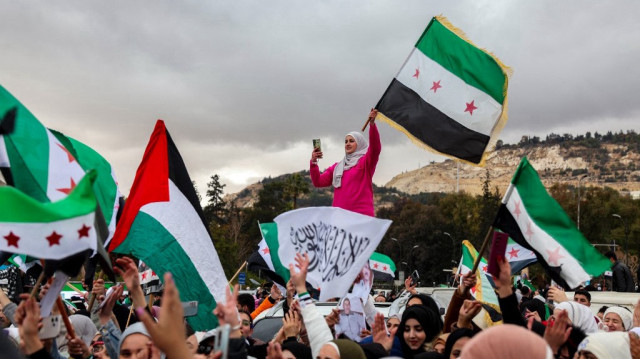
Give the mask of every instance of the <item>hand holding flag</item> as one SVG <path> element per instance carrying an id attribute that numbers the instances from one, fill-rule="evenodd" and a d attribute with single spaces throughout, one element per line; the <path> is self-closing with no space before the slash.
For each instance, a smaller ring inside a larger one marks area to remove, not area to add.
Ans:
<path id="1" fill-rule="evenodd" d="M 289 264 L 290 275 L 291 281 L 294 285 L 298 294 L 306 292 L 306 280 L 309 264 L 309 257 L 307 253 L 301 254 L 296 252 L 295 261 L 295 267 L 298 268 L 298 272 L 294 268 L 294 264 Z"/>

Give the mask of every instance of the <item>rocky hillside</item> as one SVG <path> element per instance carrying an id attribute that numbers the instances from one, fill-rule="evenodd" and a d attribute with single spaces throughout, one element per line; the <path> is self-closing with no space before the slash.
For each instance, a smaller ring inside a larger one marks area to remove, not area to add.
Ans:
<path id="1" fill-rule="evenodd" d="M 580 182 L 584 186 L 608 186 L 620 191 L 640 191 L 640 170 L 636 169 L 636 165 L 640 160 L 640 153 L 629 150 L 628 146 L 615 144 L 603 144 L 597 149 L 576 146 L 566 147 L 558 144 L 552 145 L 541 144 L 525 148 L 517 147 L 503 147 L 490 154 L 485 168 L 463 164 L 459 165 L 459 190 L 478 195 L 482 192 L 482 184 L 488 170 L 492 187 L 497 187 L 501 193 L 507 188 L 516 167 L 523 156 L 527 156 L 547 187 L 557 183 L 568 183 L 576 185 L 581 177 L 586 177 Z M 397 175 L 384 186 L 410 194 L 425 192 L 451 192 L 456 190 L 457 182 L 457 162 L 450 160 L 438 163 L 433 163 L 416 170 Z"/>

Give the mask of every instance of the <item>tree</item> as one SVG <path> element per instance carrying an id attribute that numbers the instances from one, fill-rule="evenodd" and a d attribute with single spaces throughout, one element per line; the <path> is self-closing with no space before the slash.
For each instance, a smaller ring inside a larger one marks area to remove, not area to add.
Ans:
<path id="1" fill-rule="evenodd" d="M 225 206 L 226 204 L 222 197 L 223 195 L 223 190 L 226 185 L 221 183 L 218 175 L 216 174 L 210 177 L 210 181 L 208 182 L 206 195 L 208 199 L 207 204 L 204 209 L 205 216 L 208 222 L 214 221 L 219 224 L 224 222 Z"/>
<path id="2" fill-rule="evenodd" d="M 292 209 L 297 209 L 297 200 L 301 194 L 307 194 L 310 192 L 308 183 L 303 177 L 300 173 L 294 173 L 286 179 L 284 189 L 284 195 L 292 200 Z"/>

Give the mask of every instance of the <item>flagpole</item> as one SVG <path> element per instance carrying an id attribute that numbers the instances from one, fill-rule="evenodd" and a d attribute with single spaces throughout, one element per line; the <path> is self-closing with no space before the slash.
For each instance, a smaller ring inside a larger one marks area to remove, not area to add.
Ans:
<path id="1" fill-rule="evenodd" d="M 478 267 L 481 260 L 482 256 L 488 245 L 489 240 L 494 230 L 494 226 L 490 226 L 488 231 L 485 237 L 481 247 L 478 253 L 478 255 L 470 272 L 475 273 Z"/>
<path id="2" fill-rule="evenodd" d="M 88 305 L 88 312 L 91 313 L 91 311 L 94 305 L 96 298 L 96 297 L 95 293 L 92 293 Z M 97 279 L 102 279 L 103 275 L 103 271 L 101 269 L 100 272 L 98 274 Z"/>
<path id="3" fill-rule="evenodd" d="M 59 294 L 56 300 L 56 305 L 60 314 L 61 315 L 68 334 L 73 340 L 76 337 L 74 329 L 69 319 L 64 303 L 63 303 L 60 295 Z"/>
<path id="4" fill-rule="evenodd" d="M 240 267 L 236 273 L 234 275 L 229 281 L 229 286 L 232 283 L 242 270 L 247 264 L 247 261 L 245 261 Z"/>
<path id="5" fill-rule="evenodd" d="M 36 282 L 30 294 L 31 299 L 32 298 L 36 298 L 36 296 L 42 283 L 43 282 L 45 277 L 45 274 L 44 267 Z"/>
<path id="6" fill-rule="evenodd" d="M 133 311 L 133 303 L 131 303 L 129 312 L 127 320 L 125 327 L 125 329 L 128 328 Z"/>

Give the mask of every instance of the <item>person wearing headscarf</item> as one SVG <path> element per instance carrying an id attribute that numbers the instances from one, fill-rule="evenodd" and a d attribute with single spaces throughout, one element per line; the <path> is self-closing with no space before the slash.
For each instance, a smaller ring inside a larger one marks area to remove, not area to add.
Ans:
<path id="1" fill-rule="evenodd" d="M 142 322 L 138 322 L 128 327 L 122 334 L 119 344 L 118 352 L 119 358 L 142 357 L 152 359 L 163 359 L 164 355 L 160 351 L 153 343 L 149 333 Z"/>
<path id="2" fill-rule="evenodd" d="M 598 359 L 630 359 L 632 358 L 631 354 L 629 334 L 625 332 L 598 332 L 588 336 L 578 345 L 578 354 L 577 358 L 581 359 L 588 358 L 595 356 Z M 588 357 L 587 354 L 592 354 Z"/>
<path id="3" fill-rule="evenodd" d="M 632 328 L 633 324 L 633 316 L 631 312 L 627 309 L 623 307 L 619 306 L 612 306 L 607 309 L 604 314 L 604 325 L 608 327 L 608 332 L 619 331 L 628 331 Z"/>
<path id="4" fill-rule="evenodd" d="M 541 322 L 543 322 L 547 319 L 545 303 L 540 301 L 536 299 L 532 299 L 524 302 L 520 305 L 521 313 L 524 318 L 528 318 L 528 314 L 533 312 L 537 313 L 539 317 Z"/>
<path id="5" fill-rule="evenodd" d="M 425 345 L 433 341 L 441 332 L 443 327 L 440 315 L 431 308 L 421 305 L 414 305 L 406 309 L 403 313 L 401 322 L 396 333 L 396 337 L 400 340 L 404 358 L 412 358 L 418 354 L 425 352 Z"/>
<path id="6" fill-rule="evenodd" d="M 444 356 L 445 359 L 454 359 L 458 358 L 461 354 L 463 348 L 470 339 L 475 335 L 475 331 L 471 329 L 467 328 L 459 328 L 450 333 L 445 343 Z"/>
<path id="7" fill-rule="evenodd" d="M 439 336 L 435 340 L 433 344 L 433 348 L 436 352 L 441 353 L 441 354 L 445 352 L 446 344 L 446 342 L 450 334 L 451 333 L 444 333 Z"/>
<path id="8" fill-rule="evenodd" d="M 594 316 L 589 308 L 583 305 L 576 302 L 570 301 L 560 303 L 556 306 L 554 310 L 555 315 L 559 310 L 563 310 L 567 312 L 569 319 L 573 325 L 579 328 L 588 335 L 594 333 L 598 331 L 598 327 Z"/>
<path id="9" fill-rule="evenodd" d="M 460 358 L 465 359 L 483 359 L 506 358 L 537 359 L 554 359 L 552 351 L 543 338 L 524 328 L 516 325 L 505 324 L 491 327 L 474 336 L 465 346 Z"/>
<path id="10" fill-rule="evenodd" d="M 332 185 L 334 189 L 333 207 L 338 207 L 365 215 L 374 216 L 372 177 L 375 171 L 381 150 L 380 136 L 374 121 L 377 114 L 377 110 L 372 110 L 369 115 L 369 142 L 360 132 L 349 132 L 345 138 L 345 156 L 341 161 L 334 164 L 321 173 L 317 163 L 318 159 L 322 158 L 322 153 L 320 149 L 314 148 L 310 164 L 310 176 L 314 187 L 327 187 Z"/>

